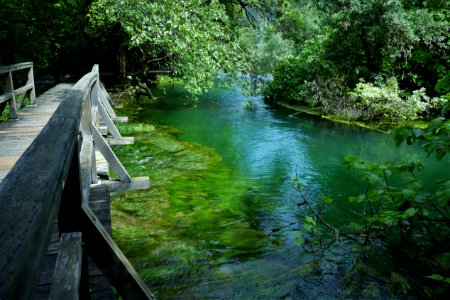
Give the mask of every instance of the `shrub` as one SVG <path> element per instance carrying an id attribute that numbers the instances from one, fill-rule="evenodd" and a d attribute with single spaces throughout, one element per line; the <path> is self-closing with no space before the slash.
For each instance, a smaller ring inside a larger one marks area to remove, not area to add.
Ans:
<path id="1" fill-rule="evenodd" d="M 374 83 L 358 83 L 354 89 L 350 94 L 353 104 L 361 109 L 363 119 L 371 120 L 378 119 L 385 119 L 393 121 L 410 120 L 414 120 L 430 113 L 431 110 L 442 106 L 448 101 L 442 98 L 431 98 L 427 96 L 424 88 L 414 91 L 409 95 L 400 89 L 396 78 L 388 78 L 385 82 L 381 81 Z"/>

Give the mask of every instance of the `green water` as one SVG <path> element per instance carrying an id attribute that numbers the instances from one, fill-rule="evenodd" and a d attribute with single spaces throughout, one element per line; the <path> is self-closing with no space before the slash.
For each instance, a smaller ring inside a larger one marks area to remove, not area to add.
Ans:
<path id="1" fill-rule="evenodd" d="M 124 113 L 132 118 L 130 124 L 119 127 L 124 135 L 135 135 L 135 145 L 116 147 L 115 151 L 132 176 L 149 176 L 153 187 L 147 191 L 137 191 L 114 195 L 112 205 L 113 236 L 159 299 L 336 299 L 345 297 L 346 293 L 342 286 L 342 275 L 347 267 L 345 261 L 349 248 L 344 243 L 321 256 L 306 253 L 294 242 L 297 225 L 285 226 L 299 220 L 299 211 L 292 201 L 299 198 L 290 181 L 297 176 L 312 197 L 327 193 L 335 199 L 335 205 L 325 216 L 335 224 L 345 223 L 350 216 L 347 198 L 360 192 L 349 174 L 342 170 L 343 157 L 350 154 L 375 162 L 396 161 L 407 155 L 418 155 L 428 168 L 419 175 L 430 183 L 446 172 L 445 165 L 423 155 L 418 147 L 396 147 L 389 136 L 357 127 L 338 124 L 305 115 L 289 116 L 290 111 L 276 111 L 265 106 L 260 98 L 252 98 L 253 110 L 246 110 L 244 103 L 249 100 L 234 89 L 213 89 L 200 99 L 196 107 L 186 104 L 186 96 L 182 87 L 168 85 L 156 90 L 157 103 L 135 100 L 126 102 Z"/>

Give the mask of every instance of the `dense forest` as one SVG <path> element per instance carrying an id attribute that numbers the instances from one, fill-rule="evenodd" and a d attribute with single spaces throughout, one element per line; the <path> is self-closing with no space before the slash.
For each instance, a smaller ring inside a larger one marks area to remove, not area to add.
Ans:
<path id="1" fill-rule="evenodd" d="M 2 0 L 0 39 L 3 46 L 0 52 L 0 64 L 9 64 L 26 60 L 35 62 L 38 72 L 54 76 L 56 81 L 61 81 L 66 74 L 76 75 L 84 73 L 93 63 L 100 63 L 102 70 L 112 72 L 115 78 L 138 87 L 145 93 L 148 86 L 159 74 L 181 79 L 192 94 L 199 94 L 208 88 L 219 71 L 235 74 L 239 72 L 254 75 L 272 74 L 274 80 L 263 89 L 268 102 L 285 101 L 318 108 L 324 113 L 351 120 L 376 120 L 397 121 L 434 116 L 443 105 L 449 90 L 449 2 L 444 0 L 420 1 L 334 0 L 283 1 L 272 0 L 170 1 L 79 1 L 75 0 L 45 1 L 14 1 Z"/>
<path id="2" fill-rule="evenodd" d="M 428 122 L 428 127 L 420 129 L 396 129 L 396 143 L 420 143 L 427 155 L 434 155 L 444 164 L 450 149 L 450 127 L 448 107 L 450 96 L 450 0 L 239 0 L 92 0 L 1 0 L 0 21 L 0 66 L 33 60 L 38 79 L 45 76 L 56 83 L 86 73 L 94 63 L 99 63 L 105 79 L 122 86 L 131 87 L 134 92 L 151 96 L 151 88 L 160 75 L 181 80 L 188 92 L 195 97 L 209 89 L 220 71 L 236 79 L 253 78 L 249 89 L 263 94 L 266 102 L 272 105 L 286 103 L 344 120 L 401 124 L 406 121 L 423 120 Z M 410 268 L 418 287 L 411 288 L 407 280 L 398 273 L 396 279 L 404 289 L 404 294 L 430 298 L 443 296 L 450 288 L 450 179 L 442 180 L 433 192 L 425 191 L 414 174 L 422 165 L 414 160 L 379 165 L 369 164 L 354 157 L 346 157 L 345 167 L 358 178 L 362 194 L 349 200 L 361 205 L 360 221 L 339 229 L 323 218 L 314 201 L 306 196 L 299 181 L 294 181 L 301 199 L 298 205 L 308 211 L 302 235 L 318 245 L 341 238 L 347 238 L 362 248 L 360 260 L 387 250 L 393 258 L 402 257 L 404 262 L 398 269 Z M 400 187 L 392 183 L 399 174 L 410 176 Z M 332 205 L 333 199 L 324 196 L 322 205 Z"/>

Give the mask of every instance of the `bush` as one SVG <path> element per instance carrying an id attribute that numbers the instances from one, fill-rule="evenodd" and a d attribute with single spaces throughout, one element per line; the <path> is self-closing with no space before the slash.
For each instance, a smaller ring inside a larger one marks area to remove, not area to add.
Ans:
<path id="1" fill-rule="evenodd" d="M 282 101 L 293 102 L 298 102 L 313 106 L 317 105 L 316 99 L 312 97 L 313 93 L 307 83 L 312 82 L 318 78 L 326 78 L 333 77 L 333 65 L 325 59 L 324 46 L 328 38 L 328 34 L 322 34 L 306 41 L 302 50 L 298 55 L 289 57 L 281 61 L 275 68 L 273 72 L 274 79 L 266 88 L 264 92 L 266 99 L 270 102 Z"/>
<path id="2" fill-rule="evenodd" d="M 409 95 L 400 89 L 396 78 L 390 78 L 384 82 L 380 81 L 376 84 L 370 83 L 358 83 L 355 88 L 350 94 L 354 106 L 360 108 L 362 113 L 362 118 L 367 120 L 384 119 L 392 121 L 413 120 L 417 119 L 430 113 L 430 111 L 444 105 L 447 100 L 440 98 L 431 98 L 426 95 L 424 88 L 414 91 Z"/>

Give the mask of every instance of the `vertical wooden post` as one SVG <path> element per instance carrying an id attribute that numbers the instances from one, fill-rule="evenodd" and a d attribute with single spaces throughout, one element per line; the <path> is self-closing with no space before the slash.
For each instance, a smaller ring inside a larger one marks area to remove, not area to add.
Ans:
<path id="1" fill-rule="evenodd" d="M 80 123 L 80 130 L 83 135 L 90 135 L 90 125 L 92 117 L 91 116 L 91 110 L 92 112 L 91 103 L 90 94 L 88 94 L 86 99 L 84 99 L 82 110 L 82 115 Z"/>
<path id="2" fill-rule="evenodd" d="M 70 167 L 68 173 L 63 189 L 61 197 L 61 202 L 58 216 L 59 234 L 71 232 L 82 232 L 82 222 L 81 224 L 82 212 L 81 207 L 82 203 L 81 180 L 80 181 L 79 147 L 75 146 L 73 151 L 73 155 L 68 155 L 71 159 Z M 89 277 L 87 256 L 84 250 L 84 244 L 83 247 L 83 254 L 80 287 L 80 299 L 90 299 L 89 284 Z"/>
<path id="3" fill-rule="evenodd" d="M 98 116 L 99 104 L 99 80 L 97 75 L 97 79 L 93 86 L 91 91 L 90 94 L 92 105 L 91 111 L 92 123 L 94 123 L 96 127 L 99 127 L 99 120 Z"/>
<path id="4" fill-rule="evenodd" d="M 27 85 L 30 84 L 32 84 L 33 87 L 32 88 L 30 91 L 30 103 L 31 105 L 35 105 L 36 103 L 36 95 L 35 91 L 34 76 L 33 66 L 31 66 L 29 71 L 28 72 L 28 76 Z"/>
<path id="5" fill-rule="evenodd" d="M 9 71 L 5 81 L 5 91 L 7 95 L 9 93 L 11 96 L 11 100 L 9 101 L 10 117 L 12 119 L 17 119 L 16 105 L 15 100 L 14 86 L 13 82 L 12 73 L 13 72 Z"/>

